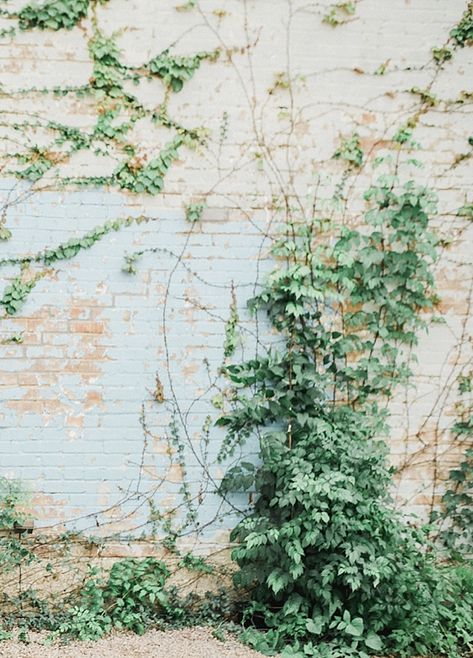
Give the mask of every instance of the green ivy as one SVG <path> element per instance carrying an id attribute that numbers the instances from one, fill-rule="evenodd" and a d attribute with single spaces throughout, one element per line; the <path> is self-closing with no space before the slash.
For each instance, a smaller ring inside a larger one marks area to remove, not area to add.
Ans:
<path id="1" fill-rule="evenodd" d="M 78 238 L 74 238 L 53 248 L 44 250 L 34 254 L 0 259 L 0 267 L 7 265 L 19 265 L 23 268 L 33 264 L 41 264 L 46 267 L 59 261 L 73 259 L 80 251 L 89 249 L 109 233 L 130 225 L 134 222 L 148 221 L 143 217 L 134 218 L 129 217 L 108 222 L 98 227 Z M 8 315 L 15 315 L 23 305 L 39 279 L 45 275 L 47 271 L 43 270 L 26 280 L 21 273 L 5 288 L 0 304 L 4 307 Z"/>
<path id="2" fill-rule="evenodd" d="M 473 204 L 464 204 L 458 211 L 458 216 L 468 219 L 473 221 Z"/>
<path id="3" fill-rule="evenodd" d="M 10 479 L 0 476 L 0 529 L 13 529 L 18 525 L 22 526 L 29 518 L 28 514 L 20 510 L 21 503 L 24 502 L 25 493 L 21 484 L 18 480 Z"/>
<path id="4" fill-rule="evenodd" d="M 411 93 L 417 95 L 420 99 L 422 103 L 430 107 L 437 106 L 438 100 L 435 95 L 431 93 L 429 89 L 422 89 L 418 87 L 412 87 L 410 90 Z"/>
<path id="5" fill-rule="evenodd" d="M 437 64 L 441 65 L 447 61 L 451 60 L 453 56 L 451 49 L 447 47 L 441 47 L 439 48 L 433 48 L 432 51 L 433 57 Z"/>
<path id="6" fill-rule="evenodd" d="M 22 529 L 32 520 L 25 508 L 26 497 L 24 488 L 19 480 L 0 477 L 0 529 L 7 532 L 0 539 L 0 568 L 3 576 L 10 575 L 20 569 L 38 561 L 37 555 L 22 541 L 23 534 Z M 8 634 L 0 626 L 0 641 L 8 638 Z M 3 604 L 8 597 L 2 592 Z M 2 627 L 4 620 L 3 613 L 0 619 Z"/>
<path id="7" fill-rule="evenodd" d="M 146 164 L 131 159 L 118 167 L 114 174 L 114 179 L 120 188 L 132 191 L 136 193 L 146 192 L 150 194 L 156 194 L 162 191 L 164 183 L 164 178 L 171 165 L 179 156 L 179 149 L 183 143 L 183 138 L 178 136 L 162 150 L 157 157 Z"/>
<path id="8" fill-rule="evenodd" d="M 52 168 L 54 163 L 47 151 L 44 150 L 37 147 L 32 147 L 29 154 L 19 158 L 20 162 L 29 163 L 26 168 L 17 172 L 17 177 L 34 182 L 42 178 L 46 172 Z"/>
<path id="9" fill-rule="evenodd" d="M 5 241 L 9 240 L 12 236 L 12 232 L 6 227 L 1 223 L 0 224 L 0 240 Z"/>
<path id="10" fill-rule="evenodd" d="M 364 154 L 360 144 L 359 134 L 355 133 L 347 138 L 343 139 L 341 145 L 335 152 L 333 157 L 336 159 L 341 159 L 345 161 L 350 165 L 355 167 L 359 167 L 363 164 Z"/>
<path id="11" fill-rule="evenodd" d="M 354 16 L 356 9 L 356 1 L 346 1 L 333 4 L 329 7 L 329 11 L 323 16 L 323 22 L 335 27 L 345 23 Z"/>
<path id="12" fill-rule="evenodd" d="M 225 358 L 229 358 L 234 354 L 239 342 L 239 334 L 238 330 L 239 318 L 235 291 L 232 286 L 232 296 L 230 306 L 230 315 L 225 325 L 224 355 Z"/>
<path id="13" fill-rule="evenodd" d="M 191 223 L 194 223 L 200 221 L 205 207 L 204 204 L 190 204 L 186 207 L 185 212 L 186 220 Z"/>
<path id="14" fill-rule="evenodd" d="M 462 48 L 473 44 L 473 2 L 468 1 L 467 8 L 458 24 L 454 26 L 450 32 L 450 38 L 447 43 L 440 47 L 432 48 L 433 60 L 440 66 L 453 58 L 452 48 Z M 453 47 L 449 47 L 451 43 Z"/>
<path id="15" fill-rule="evenodd" d="M 159 77 L 163 80 L 165 84 L 175 92 L 179 92 L 183 87 L 185 82 L 191 79 L 199 68 L 202 61 L 207 59 L 214 60 L 219 56 L 219 51 L 209 52 L 201 52 L 189 57 L 170 55 L 168 49 L 151 60 L 148 64 L 148 68 L 151 74 Z"/>
<path id="16" fill-rule="evenodd" d="M 119 58 L 120 54 L 115 42 L 112 38 L 107 38 L 98 31 L 89 43 L 89 51 L 94 65 L 92 77 L 89 82 L 91 90 L 94 91 L 99 99 L 104 97 L 117 98 L 123 96 L 123 91 L 122 87 L 125 69 L 120 62 Z"/>
<path id="17" fill-rule="evenodd" d="M 73 152 L 91 147 L 91 140 L 90 136 L 82 132 L 78 129 L 74 127 L 65 125 L 61 123 L 53 121 L 49 121 L 47 125 L 48 128 L 58 133 L 58 136 L 54 142 L 59 146 L 66 144 L 71 144 Z"/>
<path id="18" fill-rule="evenodd" d="M 4 345 L 11 344 L 19 344 L 23 343 L 24 339 L 23 337 L 23 333 L 17 333 L 9 336 L 0 340 L 0 344 Z"/>
<path id="19" fill-rule="evenodd" d="M 39 276 L 33 278 L 25 281 L 21 275 L 14 279 L 4 290 L 3 296 L 0 300 L 0 305 L 3 306 L 8 315 L 15 315 L 23 305 L 31 291 L 37 283 Z"/>
<path id="20" fill-rule="evenodd" d="M 175 7 L 176 11 L 183 12 L 187 12 L 192 10 L 196 8 L 197 6 L 197 0 L 186 0 L 188 1 L 184 3 Z"/>
<path id="21" fill-rule="evenodd" d="M 120 154 L 119 163 L 115 171 L 109 176 L 75 178 L 64 176 L 60 178 L 61 184 L 88 185 L 115 185 L 122 189 L 140 193 L 158 194 L 163 190 L 164 177 L 173 161 L 178 158 L 177 151 L 183 145 L 192 148 L 205 143 L 208 131 L 200 127 L 189 129 L 170 118 L 167 109 L 167 100 L 170 92 L 180 91 L 185 83 L 192 78 L 204 60 L 214 61 L 219 55 L 219 51 L 201 52 L 186 57 L 173 55 L 168 51 L 162 53 L 143 66 L 131 67 L 123 63 L 115 39 L 105 35 L 95 26 L 94 37 L 87 43 L 93 66 L 92 74 L 87 84 L 77 87 L 58 88 L 51 91 L 58 96 L 73 94 L 92 97 L 96 107 L 96 122 L 92 131 L 88 133 L 63 123 L 36 118 L 14 126 L 20 133 L 27 133 L 28 129 L 46 128 L 54 132 L 54 138 L 48 147 L 26 146 L 24 151 L 16 154 L 9 154 L 8 158 L 15 158 L 20 166 L 10 169 L 8 173 L 36 183 L 56 165 L 67 161 L 74 152 L 93 149 L 97 155 Z M 169 129 L 176 136 L 164 148 L 158 156 L 149 161 L 136 157 L 137 148 L 127 137 L 135 123 L 146 116 L 154 123 Z M 160 78 L 166 87 L 166 100 L 159 107 L 150 109 L 142 105 L 136 96 L 126 90 L 125 83 L 131 81 L 138 84 L 142 79 Z M 58 1 L 41 5 L 41 12 L 31 5 L 24 9 L 27 15 L 42 20 L 46 11 L 53 15 L 64 8 L 67 16 L 78 7 L 74 3 Z M 3 229 L 0 239 L 7 239 L 8 231 Z M 87 13 L 88 0 L 82 7 L 82 13 Z M 67 26 L 58 23 L 57 30 Z M 43 89 L 42 93 L 52 93 L 49 89 Z M 23 95 L 28 90 L 20 90 Z"/>
<path id="22" fill-rule="evenodd" d="M 470 1 L 459 23 L 451 30 L 450 35 L 457 46 L 462 47 L 470 45 L 473 43 L 473 2 Z"/>
<path id="23" fill-rule="evenodd" d="M 66 29 L 72 29 L 80 20 L 86 16 L 92 0 L 48 0 L 40 4 L 35 2 L 27 5 L 21 9 L 18 15 L 19 19 L 19 27 L 23 30 L 29 30 L 34 28 L 55 30 Z M 109 0 L 99 0 L 103 3 Z"/>
<path id="24" fill-rule="evenodd" d="M 473 385 L 473 372 L 459 377 L 458 382 L 459 401 L 457 405 L 458 416 L 452 430 L 456 445 L 463 445 L 464 452 L 463 459 L 457 468 L 450 470 L 447 489 L 442 498 L 442 510 L 434 513 L 433 518 L 439 525 L 439 536 L 454 558 L 471 555 L 473 543 L 473 405 L 472 401 Z"/>
<path id="25" fill-rule="evenodd" d="M 390 502 L 391 473 L 386 460 L 386 413 L 382 410 L 397 384 L 407 381 L 410 373 L 408 354 L 425 322 L 421 314 L 435 308 L 432 268 L 436 260 L 436 238 L 429 227 L 429 219 L 435 212 L 435 199 L 428 189 L 385 176 L 365 194 L 368 206 L 361 228 L 327 226 L 320 220 L 289 223 L 274 255 L 285 264 L 270 275 L 261 292 L 249 303 L 253 312 L 264 312 L 280 339 L 264 356 L 223 368 L 237 394 L 232 409 L 217 421 L 227 431 L 219 457 L 225 461 L 251 437 L 259 437 L 259 463 L 243 461 L 233 466 L 223 480 L 221 492 L 257 492 L 257 504 L 232 532 L 232 540 L 239 543 L 232 556 L 240 568 L 235 577 L 236 584 L 252 594 L 244 616 L 248 627 L 243 637 L 257 649 L 271 655 L 282 650 L 282 656 L 342 656 L 445 653 L 452 656 L 465 652 L 473 639 L 472 594 L 452 570 L 437 568 L 434 550 L 426 554 L 426 534 L 404 525 Z"/>

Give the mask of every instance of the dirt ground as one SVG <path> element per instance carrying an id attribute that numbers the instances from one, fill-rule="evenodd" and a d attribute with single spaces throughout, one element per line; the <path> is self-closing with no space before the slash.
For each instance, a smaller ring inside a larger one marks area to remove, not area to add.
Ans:
<path id="1" fill-rule="evenodd" d="M 203 628 L 191 628 L 177 631 L 150 631 L 142 636 L 127 634 L 115 634 L 96 642 L 78 642 L 63 646 L 56 645 L 46 646 L 41 643 L 42 636 L 31 637 L 32 641 L 28 644 L 19 643 L 15 641 L 0 642 L 0 658 L 257 658 L 262 655 L 242 645 L 232 638 L 222 642 L 213 637 L 211 629 Z"/>

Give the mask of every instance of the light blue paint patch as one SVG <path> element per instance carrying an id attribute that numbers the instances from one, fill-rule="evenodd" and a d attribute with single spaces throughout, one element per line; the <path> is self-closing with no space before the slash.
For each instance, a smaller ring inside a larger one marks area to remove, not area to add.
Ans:
<path id="1" fill-rule="evenodd" d="M 184 211 L 162 209 L 156 201 L 156 220 L 111 233 L 72 260 L 54 263 L 55 273 L 40 280 L 16 318 L 2 320 L 2 335 L 18 329 L 32 335 L 21 345 L 1 345 L 0 380 L 4 377 L 0 423 L 0 457 L 3 473 L 22 480 L 38 501 L 38 525 L 63 525 L 92 532 L 117 531 L 134 534 L 149 530 L 149 499 L 160 513 L 176 506 L 176 523 L 185 518 L 176 449 L 172 435 L 172 419 L 184 446 L 186 478 L 203 536 L 211 538 L 218 530 L 235 525 L 235 508 L 224 504 L 215 491 L 223 470 L 215 461 L 225 434 L 213 425 L 219 414 L 210 401 L 218 391 L 213 385 L 222 364 L 225 322 L 229 316 L 232 283 L 235 287 L 239 313 L 244 325 L 244 352 L 247 357 L 254 353 L 254 321 L 246 313 L 246 300 L 253 295 L 255 283 L 273 265 L 259 256 L 270 248 L 264 227 L 235 219 L 203 222 L 192 226 L 184 220 Z M 0 195 L 7 204 L 7 225 L 13 233 L 12 240 L 0 244 L 0 258 L 38 252 L 79 236 L 112 219 L 143 214 L 135 197 L 98 191 L 28 193 L 27 184 L 1 180 Z M 136 263 L 137 275 L 122 272 L 125 255 L 137 250 L 158 248 L 158 252 L 144 254 Z M 157 374 L 163 385 L 165 401 L 162 405 L 154 399 Z M 2 289 L 20 268 L 2 268 Z M 247 495 L 232 500 L 236 509 L 244 509 L 248 503 Z M 208 444 L 204 439 L 202 429 L 210 415 L 211 423 Z M 145 413 L 146 435 L 141 424 L 142 408 Z M 87 323 L 98 332 L 87 333 Z M 168 445 L 174 454 L 171 465 Z M 40 503 L 45 494 L 49 504 Z"/>

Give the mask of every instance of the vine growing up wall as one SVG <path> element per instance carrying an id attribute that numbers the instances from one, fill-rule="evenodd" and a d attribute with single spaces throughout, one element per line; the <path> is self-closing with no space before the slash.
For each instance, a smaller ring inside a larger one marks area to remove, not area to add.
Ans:
<path id="1" fill-rule="evenodd" d="M 228 387 L 219 387 L 212 373 L 208 391 L 216 408 L 223 412 L 218 424 L 227 432 L 219 455 L 221 465 L 236 460 L 218 489 L 228 508 L 245 516 L 233 532 L 234 559 L 240 568 L 236 580 L 250 600 L 243 615 L 246 640 L 269 654 L 282 650 L 287 656 L 341 656 L 373 653 L 425 655 L 440 651 L 453 657 L 467 652 L 473 641 L 471 621 L 472 590 L 467 569 L 440 568 L 426 530 L 407 527 L 393 510 L 389 495 L 392 471 L 387 465 L 388 405 L 399 385 L 410 382 L 411 359 L 419 334 L 438 305 L 433 273 L 447 243 L 432 231 L 431 221 L 436 212 L 435 194 L 404 175 L 400 162 L 411 160 L 415 130 L 429 113 L 465 105 L 471 100 L 465 91 L 453 100 L 439 100 L 430 82 L 404 91 L 416 107 L 371 149 L 388 144 L 393 156 L 373 162 L 387 170 L 365 194 L 366 213 L 349 218 L 349 204 L 358 193 L 355 180 L 373 158 L 358 126 L 344 134 L 327 165 L 342 168 L 332 200 L 338 212 L 324 212 L 317 199 L 302 200 L 295 192 L 295 171 L 281 170 L 252 113 L 259 166 L 275 175 L 268 184 L 268 213 L 286 219 L 272 253 L 279 265 L 249 306 L 272 329 L 270 348 L 257 338 L 256 358 L 228 364 L 238 353 L 240 320 L 233 288 L 228 289 L 230 306 L 222 348 Z M 203 62 L 215 59 L 220 51 L 203 51 L 191 57 L 176 56 L 167 49 L 139 67 L 126 66 L 114 39 L 100 31 L 94 13 L 98 3 L 77 1 L 73 3 L 47 2 L 39 10 L 30 4 L 10 20 L 19 20 L 19 29 L 70 29 L 88 15 L 93 29 L 87 40 L 94 73 L 87 84 L 74 88 L 14 91 L 10 98 L 81 98 L 91 102 L 95 112 L 93 129 L 87 131 L 39 117 L 13 125 L 21 146 L 6 158 L 4 171 L 36 185 L 107 184 L 132 192 L 155 194 L 162 192 L 165 176 L 184 146 L 201 146 L 207 131 L 185 128 L 169 117 L 166 100 L 196 74 Z M 30 623 L 49 623 L 54 633 L 94 638 L 116 626 L 139 631 L 173 616 L 176 607 L 185 618 L 184 606 L 171 606 L 165 565 L 151 560 L 120 564 L 108 578 L 92 574 L 76 597 L 67 598 L 64 616 L 31 617 Z M 179 534 L 202 531 L 198 518 L 201 490 L 194 495 L 187 480 L 186 459 L 192 449 L 209 488 L 219 484 L 210 474 L 209 446 L 212 416 L 205 417 L 199 458 L 177 398 L 157 373 L 147 406 L 164 405 L 170 412 L 167 454 L 180 469 L 183 523 L 175 527 L 172 514 L 157 508 L 155 494 L 164 477 L 136 503 L 150 506 L 144 526 L 174 556 Z M 9 316 L 18 313 L 36 283 L 55 264 L 67 261 L 133 220 L 119 220 L 52 248 L 1 260 L 0 266 L 15 266 L 15 273 L 0 302 Z M 451 476 L 458 483 L 444 496 L 445 512 L 441 536 L 456 550 L 468 540 L 470 452 Z M 60 166 L 77 152 L 115 154 L 118 163 L 109 176 L 62 177 Z M 432 50 L 432 80 L 471 39 L 471 2 L 448 38 Z M 145 119 L 169 130 L 170 142 L 149 158 L 131 138 L 133 127 Z M 359 3 L 335 3 L 322 15 L 326 30 L 339 29 L 356 18 Z M 129 83 L 162 82 L 166 101 L 157 108 L 146 107 L 129 89 Z M 268 93 L 283 108 L 293 107 L 295 82 L 287 68 Z M 138 248 L 126 257 L 124 270 L 134 274 L 140 257 L 167 252 L 164 246 Z M 203 203 L 191 203 L 186 209 L 187 229 L 194 230 L 203 216 Z M 143 404 L 141 418 L 144 439 L 140 470 L 151 435 Z M 27 143 L 33 133 L 44 128 L 50 140 L 45 146 Z M 469 221 L 472 207 L 466 199 L 454 217 Z M 466 437 L 467 416 L 461 410 L 455 436 Z M 239 509 L 232 494 L 246 494 L 250 509 Z M 295 132 L 294 115 L 290 117 L 286 136 L 289 143 Z M 245 453 L 256 439 L 259 451 L 257 460 Z M 201 11 L 195 2 L 179 6 L 180 12 Z M 389 62 L 384 62 L 373 75 L 389 75 Z M 472 155 L 464 151 L 451 165 L 452 169 Z M 186 555 L 181 563 L 208 568 Z M 24 564 L 35 557 L 34 548 L 21 557 Z M 452 539 L 452 519 L 463 536 Z M 220 43 L 231 65 L 232 49 Z M 225 134 L 228 114 L 220 132 Z"/>
<path id="2" fill-rule="evenodd" d="M 232 554 L 240 569 L 234 579 L 239 586 L 250 590 L 251 602 L 246 611 L 246 640 L 268 654 L 282 650 L 284 656 L 330 656 L 403 653 L 426 655 L 440 651 L 449 655 L 462 655 L 473 638 L 471 614 L 472 592 L 457 573 L 435 566 L 434 550 L 427 555 L 428 534 L 407 527 L 394 510 L 390 498 L 391 472 L 386 462 L 387 403 L 397 386 L 409 379 L 411 351 L 437 302 L 432 269 L 437 259 L 437 238 L 428 225 L 437 208 L 431 191 L 387 174 L 364 194 L 369 207 L 359 228 L 333 225 L 317 217 L 297 221 L 297 216 L 284 226 L 284 235 L 273 252 L 286 263 L 272 273 L 262 291 L 249 303 L 254 312 L 264 312 L 280 338 L 264 355 L 224 369 L 235 391 L 231 410 L 218 421 L 228 432 L 219 456 L 224 460 L 256 433 L 259 443 L 259 464 L 243 461 L 231 468 L 222 484 L 223 492 L 255 491 L 258 495 L 255 506 L 231 534 L 238 543 Z"/>
<path id="3" fill-rule="evenodd" d="M 95 122 L 87 129 L 77 128 L 74 124 L 50 119 L 47 105 L 44 110 L 4 112 L 1 125 L 11 132 L 6 138 L 8 149 L 2 156 L 1 170 L 4 176 L 14 176 L 38 186 L 84 185 L 89 186 L 106 185 L 136 193 L 159 194 L 163 189 L 165 175 L 179 157 L 183 147 L 194 149 L 204 146 L 209 131 L 202 126 L 186 127 L 169 115 L 168 102 L 171 95 L 180 92 L 186 83 L 191 80 L 204 61 L 215 61 L 220 55 L 219 50 L 205 51 L 183 56 L 175 54 L 167 47 L 142 65 L 130 66 L 122 61 L 115 35 L 107 36 L 99 28 L 95 13 L 98 4 L 106 5 L 110 0 L 91 2 L 84 0 L 54 0 L 40 5 L 28 4 L 17 13 L 1 10 L 12 21 L 17 20 L 19 29 L 24 31 L 36 28 L 55 31 L 72 28 L 87 15 L 91 20 L 91 33 L 87 35 L 89 53 L 93 69 L 92 74 L 83 85 L 48 88 L 22 88 L 2 93 L 5 100 L 23 102 L 28 98 L 38 104 L 48 103 L 54 114 L 54 106 L 63 98 L 78 98 L 92 104 Z M 66 175 L 62 169 L 80 152 L 93 153 L 98 163 L 111 171 L 105 175 Z M 164 128 L 169 134 L 169 140 L 156 151 L 155 145 L 137 144 L 132 129 L 145 123 L 151 131 L 154 127 Z M 144 83 L 151 84 L 160 82 L 164 89 L 163 100 L 155 105 L 141 102 L 132 89 Z M 8 239 L 11 233 L 3 226 L 0 239 Z M 106 158 L 111 158 L 117 163 L 111 168 Z"/>

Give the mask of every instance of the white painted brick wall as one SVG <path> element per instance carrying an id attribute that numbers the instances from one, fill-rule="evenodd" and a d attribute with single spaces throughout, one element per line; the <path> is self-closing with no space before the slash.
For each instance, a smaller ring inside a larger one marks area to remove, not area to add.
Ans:
<path id="1" fill-rule="evenodd" d="M 296 191 L 304 197 L 322 171 L 334 176 L 339 166 L 329 162 L 341 136 L 357 129 L 367 150 L 398 127 L 418 106 L 409 88 L 429 85 L 434 71 L 428 64 L 432 46 L 440 46 L 465 9 L 464 0 L 360 0 L 353 21 L 333 29 L 321 20 L 330 3 L 298 0 L 200 0 L 201 11 L 176 12 L 173 1 L 113 0 L 97 10 L 99 26 L 108 34 L 115 33 L 126 63 L 138 65 L 168 47 L 185 54 L 221 47 L 224 53 L 216 63 L 204 63 L 193 79 L 169 100 L 169 114 L 188 126 L 204 125 L 210 129 L 208 148 L 186 152 L 168 174 L 163 195 L 153 197 L 100 190 L 44 189 L 44 181 L 29 188 L 5 176 L 0 193 L 7 207 L 6 224 L 14 232 L 11 240 L 0 245 L 0 257 L 41 250 L 82 234 L 109 219 L 147 214 L 157 221 L 124 228 L 70 261 L 58 263 L 53 272 L 39 282 L 19 316 L 1 320 L 1 334 L 25 332 L 22 345 L 0 345 L 0 464 L 4 475 L 20 479 L 29 491 L 40 525 L 60 524 L 124 532 L 146 521 L 145 492 L 152 491 L 159 510 L 176 505 L 181 478 L 178 467 L 170 470 L 164 438 L 170 418 L 169 411 L 150 399 L 157 371 L 169 398 L 171 381 L 194 449 L 200 450 L 201 428 L 207 414 L 216 417 L 204 358 L 215 375 L 222 360 L 225 322 L 229 315 L 230 287 L 234 281 L 241 315 L 254 285 L 272 265 L 267 259 L 272 222 L 271 197 L 293 169 Z M 446 255 L 437 271 L 445 325 L 434 325 L 418 346 L 417 388 L 401 393 L 392 405 L 392 462 L 405 466 L 398 482 L 398 498 L 411 511 L 426 515 L 432 496 L 432 476 L 435 454 L 445 474 L 458 456 L 449 438 L 454 394 L 446 389 L 470 357 L 465 349 L 458 353 L 471 293 L 471 234 L 464 233 Z M 59 33 L 31 31 L 0 41 L 1 110 L 7 124 L 31 111 L 87 129 L 95 123 L 92 101 L 35 94 L 21 98 L 7 93 L 21 88 L 84 84 L 92 73 L 86 44 L 92 28 L 88 19 L 80 27 Z M 453 232 L 452 210 L 470 199 L 471 159 L 451 168 L 455 155 L 467 151 L 472 119 L 467 105 L 454 105 L 447 111 L 435 106 L 421 117 L 416 137 L 425 149 L 418 156 L 426 166 L 415 175 L 438 191 L 440 212 L 437 224 L 445 233 Z M 472 83 L 471 50 L 464 48 L 436 76 L 431 91 L 442 99 L 454 99 Z M 115 163 L 89 154 L 75 156 L 62 169 L 63 175 L 109 174 Z M 143 152 L 155 153 L 170 136 L 144 122 L 133 130 Z M 125 253 L 145 247 L 165 247 L 183 258 L 161 254 L 144 255 L 133 278 L 120 271 Z M 205 196 L 208 207 L 200 223 L 191 228 L 184 218 L 184 205 Z M 163 85 L 153 82 L 140 85 L 138 97 L 152 108 L 163 100 Z M 210 485 L 199 511 L 203 525 L 212 519 L 220 503 Z M 195 493 L 205 479 L 197 459 L 188 448 L 188 477 Z M 278 72 L 296 77 L 291 96 L 285 90 L 267 94 Z M 139 413 L 144 400 L 154 438 L 144 447 Z M 371 177 L 362 174 L 356 182 L 352 209 L 356 211 Z M 259 166 L 257 154 L 266 147 L 280 173 Z M 231 518 L 207 528 L 207 538 L 221 541 L 220 529 L 233 524 Z M 215 456 L 223 433 L 212 428 L 209 451 Z M 224 112 L 228 114 L 228 137 L 219 146 L 219 132 Z M 8 127 L 1 126 L 3 154 L 12 149 Z M 163 305 L 169 284 L 166 318 L 167 355 L 163 327 Z M 37 131 L 36 143 L 47 143 L 47 134 Z M 443 430 L 436 446 L 434 420 Z M 386 61 L 386 75 L 371 75 Z M 5 280 L 16 274 L 14 268 L 3 268 Z M 246 353 L 251 353 L 253 340 L 246 338 Z M 439 394 L 449 404 L 435 405 Z M 293 125 L 287 118 L 293 104 Z M 421 436 L 415 436 L 427 417 Z"/>

